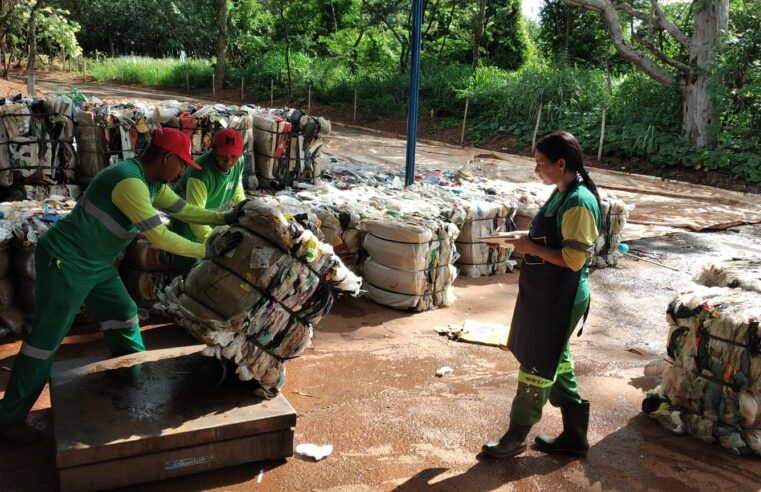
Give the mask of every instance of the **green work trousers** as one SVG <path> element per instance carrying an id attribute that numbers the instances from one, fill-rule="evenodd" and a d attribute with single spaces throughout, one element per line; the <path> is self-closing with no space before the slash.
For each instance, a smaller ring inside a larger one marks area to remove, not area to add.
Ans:
<path id="1" fill-rule="evenodd" d="M 38 245 L 35 252 L 36 291 L 35 308 L 31 332 L 25 337 L 19 353 L 16 357 L 4 397 L 0 402 L 0 424 L 22 423 L 47 382 L 57 349 L 68 332 L 76 314 L 83 304 L 90 310 L 99 323 L 109 349 L 113 357 L 145 350 L 140 332 L 136 305 L 127 292 L 115 267 L 111 265 L 96 272 L 82 272 L 74 269 L 51 256 L 42 246 Z"/>
<path id="2" fill-rule="evenodd" d="M 561 355 L 556 375 L 554 380 L 548 380 L 533 374 L 521 365 L 518 376 L 519 382 L 517 392 L 512 404 L 510 416 L 511 423 L 521 426 L 531 426 L 537 423 L 541 418 L 543 408 L 549 399 L 552 405 L 557 407 L 577 405 L 581 403 L 582 399 L 579 393 L 569 345 L 570 337 L 586 310 L 589 303 L 589 298 L 585 302 L 574 305 L 572 309 L 569 331 L 564 349 Z"/>

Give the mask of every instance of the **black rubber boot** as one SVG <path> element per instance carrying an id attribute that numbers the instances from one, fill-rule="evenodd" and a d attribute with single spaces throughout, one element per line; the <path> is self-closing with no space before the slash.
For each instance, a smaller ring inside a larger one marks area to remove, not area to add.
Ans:
<path id="1" fill-rule="evenodd" d="M 581 404 L 561 407 L 563 423 L 563 432 L 556 438 L 540 435 L 535 438 L 536 448 L 541 451 L 550 453 L 555 452 L 561 452 L 574 454 L 583 456 L 587 454 L 589 447 L 587 436 L 589 417 L 589 401 L 583 400 Z"/>
<path id="2" fill-rule="evenodd" d="M 519 426 L 511 424 L 508 430 L 498 442 L 487 442 L 482 447 L 482 452 L 487 455 L 494 458 L 505 458 L 512 457 L 521 453 L 527 449 L 527 445 L 526 438 L 532 426 Z"/>

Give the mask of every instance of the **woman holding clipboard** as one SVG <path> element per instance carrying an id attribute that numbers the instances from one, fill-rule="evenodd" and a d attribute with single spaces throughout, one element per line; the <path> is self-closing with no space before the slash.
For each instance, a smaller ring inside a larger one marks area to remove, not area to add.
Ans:
<path id="1" fill-rule="evenodd" d="M 534 218 L 528 234 L 509 239 L 516 251 L 524 255 L 519 278 L 519 289 L 508 342 L 508 347 L 520 363 L 518 390 L 511 407 L 509 428 L 499 441 L 485 443 L 481 449 L 486 455 L 497 458 L 511 457 L 526 451 L 528 431 L 540 420 L 543 408 L 547 401 L 561 409 L 563 420 L 563 432 L 556 438 L 538 436 L 535 440 L 536 448 L 546 452 L 567 452 L 584 455 L 589 447 L 587 436 L 590 403 L 579 395 L 568 341 L 578 323 L 588 312 L 590 293 L 587 263 L 593 253 L 601 222 L 598 190 L 584 167 L 582 151 L 575 137 L 568 132 L 554 132 L 538 141 L 535 157 L 537 174 L 545 184 L 554 184 L 556 188 Z"/>

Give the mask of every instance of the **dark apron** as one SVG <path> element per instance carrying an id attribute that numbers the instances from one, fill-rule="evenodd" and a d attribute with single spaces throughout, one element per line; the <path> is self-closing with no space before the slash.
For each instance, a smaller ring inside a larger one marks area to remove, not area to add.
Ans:
<path id="1" fill-rule="evenodd" d="M 525 370 L 548 380 L 554 380 L 561 355 L 568 338 L 571 314 L 580 280 L 581 274 L 565 267 L 556 266 L 537 257 L 525 255 L 520 269 L 519 288 L 508 341 L 508 347 Z M 529 237 L 534 243 L 554 249 L 562 249 L 562 239 L 560 235 L 556 215 L 546 216 L 543 206 L 531 222 Z M 566 192 L 566 200 L 573 189 Z M 561 211 L 563 203 L 556 209 Z"/>

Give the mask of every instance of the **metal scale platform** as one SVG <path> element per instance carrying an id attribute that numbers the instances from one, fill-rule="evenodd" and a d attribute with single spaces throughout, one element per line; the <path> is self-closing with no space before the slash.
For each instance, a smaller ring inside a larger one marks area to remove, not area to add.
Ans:
<path id="1" fill-rule="evenodd" d="M 293 441 L 296 412 L 281 394 L 268 401 L 255 396 L 251 385 L 242 383 L 230 375 L 218 386 L 223 371 L 218 360 L 200 355 L 203 345 L 145 352 L 107 360 L 77 359 L 55 363 L 51 376 L 51 398 L 55 427 L 56 448 L 61 490 L 98 490 L 170 478 L 250 462 L 283 458 L 293 455 Z"/>

